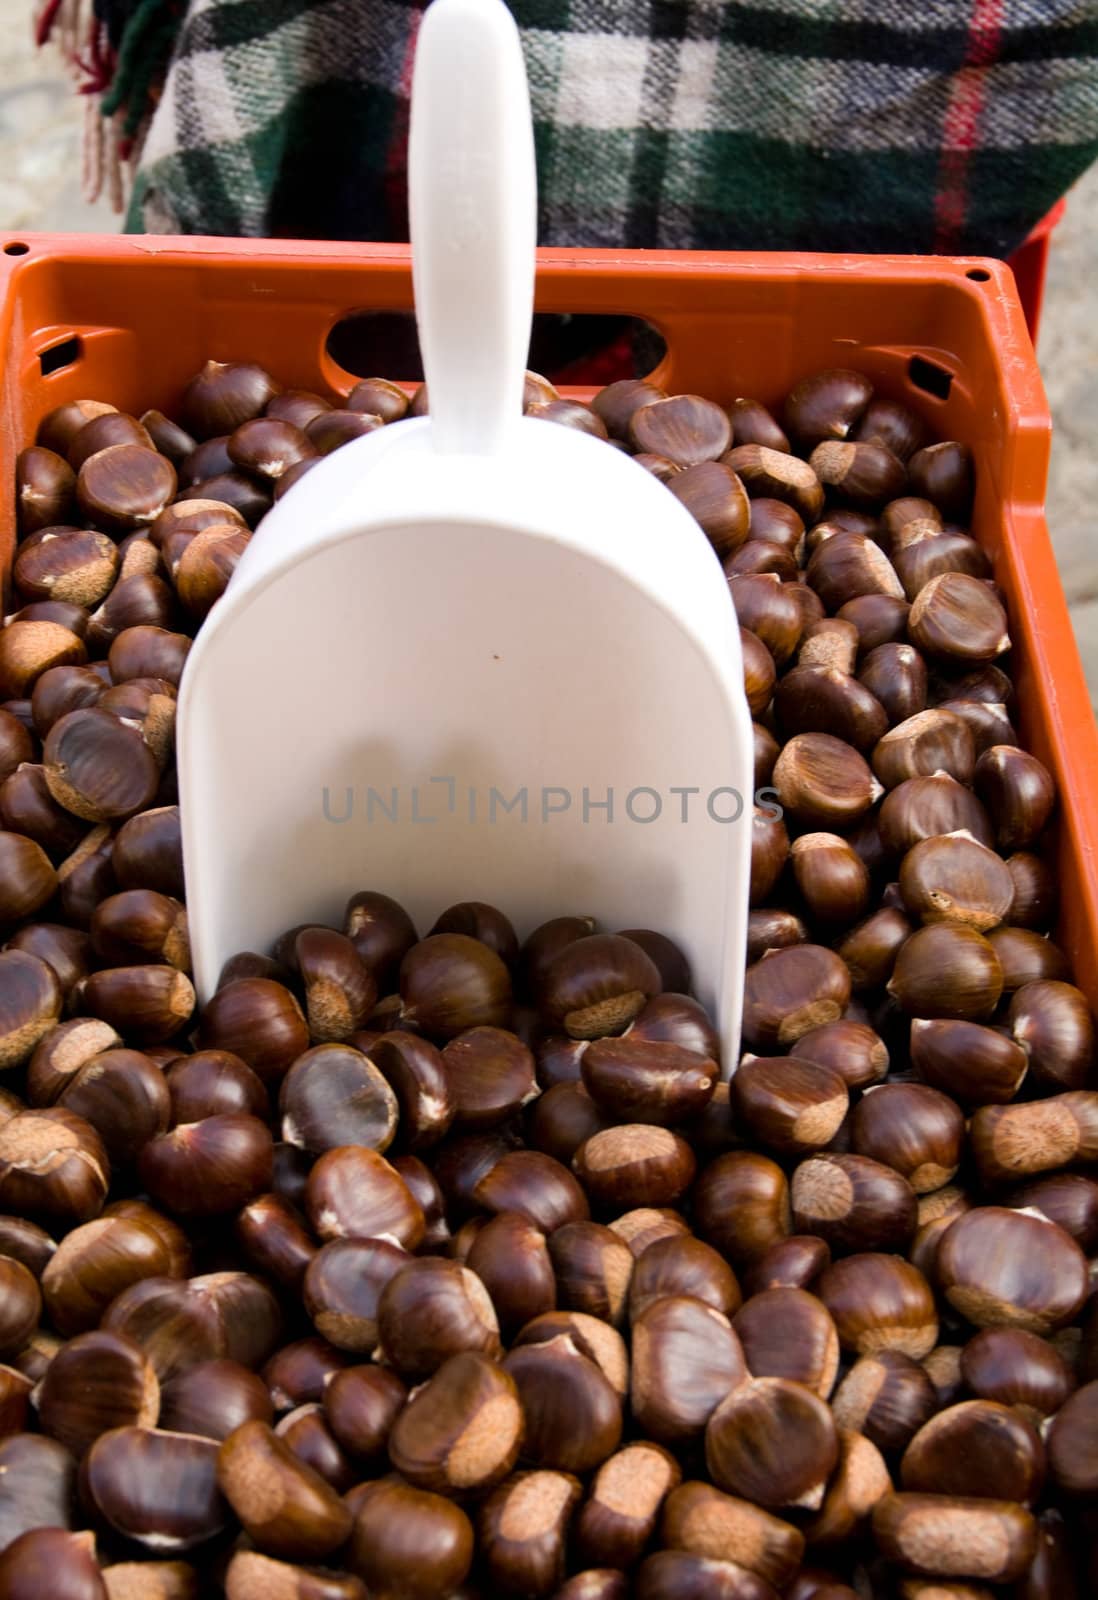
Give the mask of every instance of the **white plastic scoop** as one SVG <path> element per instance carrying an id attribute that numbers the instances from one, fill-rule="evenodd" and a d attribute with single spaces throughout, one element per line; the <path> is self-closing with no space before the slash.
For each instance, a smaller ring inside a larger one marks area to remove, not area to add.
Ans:
<path id="1" fill-rule="evenodd" d="M 446 906 L 469 898 L 496 903 L 524 934 L 561 913 L 596 914 L 603 929 L 652 926 L 679 941 L 692 963 L 699 999 L 716 1010 L 728 1062 L 734 1061 L 739 1032 L 752 817 L 753 747 L 735 615 L 718 561 L 693 517 L 648 473 L 608 445 L 572 429 L 520 415 L 532 310 L 536 205 L 532 129 L 518 32 L 502 0 L 435 0 L 423 19 L 415 70 L 409 164 L 415 302 L 432 415 L 392 424 L 339 450 L 302 479 L 266 516 L 190 653 L 179 703 L 179 770 L 190 928 L 200 997 L 210 996 L 224 960 L 242 949 L 265 951 L 282 930 L 310 919 L 338 924 L 350 893 L 368 886 L 401 900 L 424 934 Z"/>

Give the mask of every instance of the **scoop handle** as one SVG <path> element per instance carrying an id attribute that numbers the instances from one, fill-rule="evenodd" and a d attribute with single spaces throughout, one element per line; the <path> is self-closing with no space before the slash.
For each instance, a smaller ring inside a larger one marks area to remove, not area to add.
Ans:
<path id="1" fill-rule="evenodd" d="M 536 235 L 536 172 L 528 87 L 517 27 L 503 0 L 433 0 L 422 20 L 414 67 L 409 148 L 409 202 L 416 315 L 429 397 L 433 444 L 440 453 L 494 453 L 522 410 L 522 392 L 532 318 Z"/>

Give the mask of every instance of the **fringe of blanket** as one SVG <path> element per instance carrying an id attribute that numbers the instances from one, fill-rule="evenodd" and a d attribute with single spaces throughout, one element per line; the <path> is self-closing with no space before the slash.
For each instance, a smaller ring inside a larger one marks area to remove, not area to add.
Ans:
<path id="1" fill-rule="evenodd" d="M 185 15 L 185 0 L 139 0 L 133 7 L 110 0 L 82 0 L 42 0 L 35 18 L 35 37 L 39 48 L 49 43 L 58 48 L 79 94 L 86 97 L 82 160 L 82 188 L 85 199 L 92 203 L 105 193 L 116 214 L 124 210 L 136 162 L 164 82 L 174 45 Z"/>

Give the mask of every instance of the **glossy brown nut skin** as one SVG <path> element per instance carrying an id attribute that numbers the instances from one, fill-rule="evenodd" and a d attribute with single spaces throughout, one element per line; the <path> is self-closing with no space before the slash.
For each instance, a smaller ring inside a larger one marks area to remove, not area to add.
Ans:
<path id="1" fill-rule="evenodd" d="M 106 968 L 93 973 L 77 987 L 75 1001 L 84 1013 L 110 1023 L 136 1046 L 163 1043 L 184 1028 L 193 1013 L 196 1001 L 193 986 L 185 974 L 168 965 L 149 964 Z"/>
<path id="2" fill-rule="evenodd" d="M 454 1590 L 463 1582 L 472 1564 L 474 1541 L 472 1525 L 464 1511 L 450 1500 L 402 1483 L 397 1477 L 390 1477 L 369 1486 L 354 1515 L 354 1524 L 345 1558 L 346 1565 L 366 1583 L 369 1592 L 400 1594 L 408 1600 L 433 1600 Z"/>
<path id="3" fill-rule="evenodd" d="M 315 1253 L 306 1270 L 302 1284 L 304 1306 L 318 1333 L 336 1348 L 369 1354 L 378 1344 L 378 1303 L 385 1287 L 410 1261 L 406 1251 L 384 1239 L 346 1239 L 332 1240 Z"/>
<path id="4" fill-rule="evenodd" d="M 369 1058 L 346 1043 L 320 1044 L 300 1055 L 282 1081 L 279 1092 L 283 1140 L 303 1147 L 314 1156 L 351 1143 L 382 1152 L 390 1146 L 397 1129 L 399 1111 L 397 1098 L 385 1078 Z"/>
<path id="5" fill-rule="evenodd" d="M 252 1265 L 287 1289 L 299 1289 L 307 1268 L 317 1253 L 317 1247 L 296 1210 L 275 1193 L 258 1196 L 242 1209 L 235 1222 L 235 1236 Z"/>
<path id="6" fill-rule="evenodd" d="M 631 1029 L 628 1037 L 592 1040 L 580 1061 L 584 1084 L 595 1103 L 606 1113 L 623 1122 L 638 1120 L 665 1126 L 676 1125 L 702 1112 L 712 1096 L 719 1073 L 718 1061 L 699 1057 L 694 1051 L 678 1045 L 637 1038 Z"/>
<path id="7" fill-rule="evenodd" d="M 854 1151 L 891 1167 L 908 1181 L 917 1194 L 936 1191 L 953 1178 L 961 1162 L 965 1137 L 965 1120 L 954 1100 L 938 1090 L 922 1084 L 886 1084 L 863 1096 L 853 1114 L 852 1129 Z"/>
<path id="8" fill-rule="evenodd" d="M 371 1365 L 347 1368 L 333 1373 L 324 1387 L 322 1402 L 329 1427 L 339 1443 L 352 1457 L 365 1463 L 376 1463 L 384 1458 L 391 1429 L 407 1400 L 407 1390 L 402 1380 L 386 1368 Z"/>
<path id="9" fill-rule="evenodd" d="M 42 1306 L 42 1299 L 39 1286 L 33 1274 L 22 1262 L 6 1256 L 0 1256 L 0 1358 L 15 1354 L 27 1341 L 38 1322 Z"/>
<path id="10" fill-rule="evenodd" d="M 350 1363 L 348 1357 L 319 1336 L 313 1335 L 292 1342 L 276 1351 L 262 1368 L 262 1376 L 268 1387 L 275 1410 L 279 1412 L 292 1410 L 303 1404 L 321 1401 L 327 1384 L 334 1375 L 346 1369 Z"/>
<path id="11" fill-rule="evenodd" d="M 897 957 L 888 991 L 909 1016 L 928 1018 L 944 1017 L 970 1021 L 984 1021 L 992 1015 L 1002 993 L 1002 969 L 992 946 L 982 934 L 965 926 L 942 923 L 921 927 L 907 940 Z"/>
<path id="12" fill-rule="evenodd" d="M 205 1275 L 182 1282 L 164 1277 L 144 1279 L 117 1296 L 104 1316 L 102 1327 L 127 1334 L 143 1347 L 162 1383 L 198 1362 L 224 1356 L 250 1366 L 259 1366 L 275 1348 L 281 1329 L 281 1315 L 277 1301 L 265 1284 L 245 1273 L 225 1272 Z"/>
<path id="13" fill-rule="evenodd" d="M 758 1143 L 783 1155 L 803 1154 L 829 1144 L 847 1113 L 849 1100 L 845 1082 L 835 1069 L 793 1056 L 744 1056 L 729 1086 L 734 1118 Z"/>
<path id="14" fill-rule="evenodd" d="M 1035 1179 L 1022 1185 L 1010 1195 L 1013 1208 L 1034 1210 L 1056 1223 L 1072 1236 L 1090 1258 L 1098 1248 L 1098 1182 L 1079 1174 L 1063 1173 Z"/>
<path id="15" fill-rule="evenodd" d="M 883 1452 L 903 1451 L 922 1426 L 929 1421 L 938 1408 L 938 1397 L 928 1374 L 919 1362 L 897 1350 L 886 1348 L 874 1354 L 860 1357 L 840 1383 L 831 1403 L 838 1427 L 861 1433 Z"/>
<path id="16" fill-rule="evenodd" d="M 414 1024 L 430 1037 L 447 1041 L 470 1028 L 483 1026 L 506 1027 L 510 1017 L 512 998 L 510 973 L 499 955 L 478 940 L 462 934 L 434 934 L 410 948 L 400 965 L 401 1022 L 404 1027 Z"/>
<path id="17" fill-rule="evenodd" d="M 494 1308 L 483 1283 L 474 1273 L 452 1261 L 427 1256 L 408 1264 L 385 1286 L 378 1305 L 379 1340 L 388 1362 L 407 1380 L 427 1379 L 450 1356 L 467 1349 L 494 1357 L 500 1353 L 499 1327 Z"/>
<path id="18" fill-rule="evenodd" d="M 40 1218 L 58 1218 L 71 1224 L 87 1221 L 99 1213 L 106 1197 L 110 1176 L 109 1160 L 98 1134 L 84 1119 L 58 1107 L 20 1113 L 0 1127 L 0 1204 L 7 1210 Z"/>
<path id="19" fill-rule="evenodd" d="M 740 1341 L 725 1315 L 704 1303 L 682 1296 L 658 1299 L 633 1319 L 630 1403 L 633 1416 L 647 1436 L 671 1445 L 700 1436 L 723 1397 L 749 1377 Z"/>
<path id="20" fill-rule="evenodd" d="M 95 1540 L 91 1534 L 74 1534 L 58 1528 L 42 1527 L 24 1533 L 0 1554 L 0 1592 L 6 1600 L 32 1600 L 47 1592 L 53 1600 L 108 1600 L 108 1593 L 95 1558 Z"/>
<path id="21" fill-rule="evenodd" d="M 639 1014 L 648 1000 L 660 992 L 661 980 L 657 966 L 636 943 L 620 935 L 594 934 L 573 941 L 559 950 L 542 977 L 538 998 L 538 1006 L 547 1020 L 573 1038 L 598 1038 L 623 1031 Z"/>
<path id="22" fill-rule="evenodd" d="M 114 873 L 121 888 L 147 887 L 179 898 L 184 892 L 179 814 L 176 806 L 164 806 L 141 813 L 123 824 L 113 842 L 112 857 Z"/>
<path id="23" fill-rule="evenodd" d="M 927 1083 L 944 1092 L 968 1110 L 991 1104 L 1004 1104 L 1014 1099 L 1028 1071 L 1028 1060 L 1023 1047 L 996 1029 L 960 1019 L 914 1019 L 911 1026 L 910 1043 L 911 1062 Z"/>
<path id="24" fill-rule="evenodd" d="M 808 944 L 770 952 L 748 969 L 745 980 L 744 1017 L 744 1040 L 750 1049 L 763 1052 L 778 1048 L 790 1049 L 801 1035 L 828 1022 L 839 1020 L 851 996 L 850 972 L 840 958 L 824 947 Z"/>
<path id="25" fill-rule="evenodd" d="M 146 1277 L 182 1275 L 188 1268 L 189 1252 L 184 1237 L 163 1218 L 164 1232 L 140 1217 L 105 1215 L 70 1231 L 53 1254 L 42 1275 L 42 1290 L 50 1320 L 59 1333 L 68 1338 L 93 1328 L 118 1294 Z M 170 1233 L 179 1234 L 174 1248 Z"/>
<path id="26" fill-rule="evenodd" d="M 284 986 L 269 979 L 256 978 L 238 980 L 221 989 L 210 999 L 203 1012 L 200 1035 L 203 1048 L 227 1050 L 240 1056 L 267 1085 L 280 1081 L 292 1064 L 309 1046 L 308 1028 L 296 998 Z"/>
<path id="27" fill-rule="evenodd" d="M 140 1347 L 124 1336 L 99 1329 L 78 1336 L 59 1349 L 43 1379 L 37 1396 L 40 1429 L 66 1446 L 79 1459 L 103 1433 L 123 1426 L 156 1427 L 160 1409 L 160 1389 L 155 1373 Z"/>
<path id="28" fill-rule="evenodd" d="M 296 1458 L 288 1445 L 261 1422 L 244 1422 L 217 1449 L 217 1484 L 248 1533 L 265 1554 L 303 1562 L 321 1561 L 344 1543 L 351 1530 L 352 1516 L 335 1492 L 314 1470 Z"/>
<path id="29" fill-rule="evenodd" d="M 259 1119 L 243 1113 L 230 1113 L 209 1117 L 200 1122 L 180 1125 L 148 1142 L 140 1153 L 139 1172 L 146 1189 L 168 1210 L 184 1217 L 207 1217 L 235 1211 L 271 1187 L 273 1146 L 269 1130 Z"/>
<path id="30" fill-rule="evenodd" d="M 833 1317 L 843 1350 L 860 1355 L 873 1355 L 885 1349 L 895 1349 L 918 1360 L 929 1354 L 937 1344 L 939 1323 L 933 1293 L 922 1273 L 898 1256 L 869 1252 L 852 1255 L 832 1264 L 820 1277 L 817 1293 Z"/>
<path id="31" fill-rule="evenodd" d="M 655 1301 L 671 1297 L 686 1296 L 713 1308 L 727 1317 L 733 1316 L 741 1305 L 742 1295 L 735 1275 L 718 1251 L 698 1239 L 670 1237 L 653 1241 L 637 1258 L 629 1290 L 629 1316 L 634 1323 Z"/>
<path id="32" fill-rule="evenodd" d="M 203 1436 L 220 1442 L 247 1420 L 269 1423 L 273 1420 L 273 1407 L 268 1387 L 260 1377 L 238 1362 L 226 1359 L 216 1359 L 196 1364 L 179 1373 L 161 1387 L 159 1426 L 167 1430 Z"/>
<path id="33" fill-rule="evenodd" d="M 408 1481 L 432 1492 L 458 1494 L 479 1493 L 493 1488 L 511 1473 L 517 1460 L 524 1430 L 523 1414 L 514 1380 L 488 1357 L 464 1351 L 450 1358 L 413 1396 L 397 1418 L 389 1436 L 389 1455 L 394 1468 Z"/>
<path id="34" fill-rule="evenodd" d="M 13 1259 L 25 1266 L 39 1282 L 58 1248 L 57 1242 L 43 1229 L 23 1218 L 11 1216 L 0 1216 L 0 1256 Z"/>
<path id="35" fill-rule="evenodd" d="M 771 1288 L 783 1287 L 808 1288 L 825 1268 L 830 1264 L 831 1252 L 826 1242 L 813 1235 L 791 1235 L 774 1243 L 748 1267 L 743 1278 L 744 1292 L 749 1297 Z"/>
<path id="36" fill-rule="evenodd" d="M 56 972 L 43 958 L 22 950 L 8 948 L 0 953 L 0 1068 L 7 1069 L 21 1065 L 44 1037 L 49 1035 L 57 1022 L 62 1007 L 62 991 Z M 0 835 L 0 867 L 3 862 L 2 839 L 7 836 Z"/>
<path id="37" fill-rule="evenodd" d="M 141 1052 L 114 1048 L 91 1058 L 62 1088 L 55 1103 L 84 1118 L 98 1131 L 114 1167 L 131 1165 L 148 1142 L 165 1132 L 170 1118 L 170 1097 L 161 1070 Z"/>
<path id="38" fill-rule="evenodd" d="M 180 1057 L 168 1069 L 165 1075 L 170 1097 L 172 1124 L 199 1121 L 208 1116 L 230 1113 L 243 1113 L 265 1120 L 270 1112 L 269 1096 L 263 1083 L 241 1058 L 227 1051 L 211 1050 Z"/>
<path id="39" fill-rule="evenodd" d="M 1074 1319 L 1087 1293 L 1086 1260 L 1076 1242 L 1054 1223 L 999 1206 L 982 1206 L 964 1214 L 948 1229 L 937 1252 L 938 1283 L 947 1301 L 976 1327 L 1015 1327 L 1044 1336 Z"/>
<path id="40" fill-rule="evenodd" d="M 779 1378 L 751 1378 L 734 1389 L 711 1416 L 706 1431 L 706 1460 L 710 1475 L 721 1488 L 773 1511 L 794 1504 L 816 1509 L 822 1500 L 823 1488 L 838 1459 L 838 1438 L 830 1412 L 821 1399 L 798 1383 Z"/>
<path id="41" fill-rule="evenodd" d="M 362 1581 L 352 1574 L 303 1567 L 278 1561 L 255 1550 L 237 1550 L 225 1571 L 225 1600 L 269 1600 L 272 1595 L 284 1595 L 287 1600 L 368 1600 L 368 1592 Z"/>
<path id="42" fill-rule="evenodd" d="M 1088 1085 L 1095 1058 L 1095 1036 L 1093 1019 L 1085 997 L 1074 985 L 1052 980 L 1041 980 L 1020 987 L 1013 998 L 1007 1018 L 1013 1039 L 1024 1049 L 1035 1076 L 1042 1085 L 1052 1089 L 1076 1090 Z"/>
<path id="43" fill-rule="evenodd" d="M 409 1032 L 395 1030 L 384 1034 L 368 1048 L 367 1054 L 393 1090 L 399 1107 L 399 1138 L 402 1149 L 416 1151 L 432 1147 L 450 1130 L 456 1111 L 456 1103 L 445 1058 L 434 1044 Z"/>
<path id="44" fill-rule="evenodd" d="M 917 1225 L 917 1194 L 904 1175 L 879 1161 L 860 1155 L 823 1151 L 801 1162 L 792 1177 L 793 1222 L 797 1232 L 818 1234 L 835 1250 L 855 1251 L 903 1249 L 914 1233 Z"/>
<path id="45" fill-rule="evenodd" d="M 416 929 L 405 909 L 389 897 L 373 891 L 363 891 L 351 897 L 345 910 L 343 930 L 352 940 L 367 966 L 375 976 L 380 992 L 385 993 L 392 989 L 403 957 L 417 941 Z"/>
<path id="46" fill-rule="evenodd" d="M 467 1268 L 481 1278 L 492 1300 L 504 1339 L 508 1340 L 533 1318 L 557 1308 L 557 1286 L 553 1262 L 545 1235 L 534 1221 L 518 1212 L 503 1211 L 489 1220 L 479 1232 L 466 1259 Z M 573 1228 L 593 1225 L 580 1222 L 564 1225 Z"/>
<path id="47" fill-rule="evenodd" d="M 666 1129 L 642 1124 L 628 1124 L 606 1129 L 587 1140 L 576 1153 L 572 1166 L 594 1204 L 615 1211 L 643 1204 L 671 1205 L 688 1189 L 696 1173 L 696 1160 L 690 1145 L 680 1136 Z"/>
<path id="48" fill-rule="evenodd" d="M 537 1093 L 533 1054 L 525 1044 L 512 1033 L 497 1027 L 476 1027 L 464 1031 L 447 1043 L 441 1053 L 453 1105 L 455 1127 L 470 1131 L 484 1130 L 509 1119 Z"/>
<path id="49" fill-rule="evenodd" d="M 701 1235 L 735 1266 L 750 1264 L 792 1232 L 788 1181 L 781 1167 L 768 1157 L 750 1151 L 734 1152 L 716 1158 L 699 1176 L 693 1196 L 696 1225 Z"/>
<path id="50" fill-rule="evenodd" d="M 548 1249 L 556 1279 L 556 1289 L 563 1307 L 597 1317 L 617 1326 L 625 1316 L 634 1268 L 634 1255 L 628 1244 L 610 1228 L 602 1224 L 586 1221 L 566 1225 L 554 1231 L 548 1241 Z"/>
<path id="51" fill-rule="evenodd" d="M 965 1401 L 941 1411 L 915 1434 L 904 1453 L 900 1469 L 901 1486 L 908 1491 L 960 1495 L 962 1491 L 984 1497 L 1032 1505 L 1044 1483 L 1046 1453 L 1034 1426 L 1012 1407 L 982 1399 Z"/>
<path id="52" fill-rule="evenodd" d="M 1095 1447 L 1095 1427 L 1098 1420 L 1098 1382 L 1092 1381 L 1080 1388 L 1064 1405 L 1053 1420 L 1047 1438 L 1049 1467 L 1053 1482 L 1067 1495 L 1092 1501 L 1098 1492 L 1098 1452 Z"/>
<path id="53" fill-rule="evenodd" d="M 188 1551 L 217 1536 L 227 1524 L 231 1512 L 218 1490 L 216 1472 L 218 1447 L 214 1441 L 187 1434 L 161 1432 L 137 1427 L 123 1427 L 102 1435 L 91 1447 L 82 1466 L 81 1485 L 94 1510 L 115 1532 L 159 1554 Z"/>
<path id="54" fill-rule="evenodd" d="M 344 1237 L 370 1237 L 387 1235 L 408 1250 L 415 1249 L 422 1240 L 425 1229 L 424 1214 L 402 1178 L 378 1152 L 353 1146 L 345 1146 L 327 1151 L 315 1163 L 308 1177 L 305 1195 L 306 1211 L 314 1231 L 323 1241 Z"/>
<path id="55" fill-rule="evenodd" d="M 504 1359 L 503 1368 L 516 1385 L 526 1423 L 521 1459 L 532 1465 L 578 1474 L 590 1471 L 612 1454 L 620 1442 L 623 1422 L 620 1398 L 597 1364 L 583 1355 L 570 1335 L 561 1334 L 542 1343 L 517 1346 Z"/>
<path id="56" fill-rule="evenodd" d="M 590 1493 L 576 1519 L 575 1537 L 580 1558 L 592 1567 L 629 1569 L 642 1554 L 655 1529 L 665 1497 L 681 1482 L 681 1468 L 670 1452 L 647 1440 L 628 1445 L 604 1462 L 595 1476 Z"/>
<path id="57" fill-rule="evenodd" d="M 525 1216 L 546 1233 L 567 1223 L 587 1220 L 590 1214 L 587 1197 L 577 1180 L 562 1163 L 538 1151 L 518 1150 L 504 1155 L 477 1181 L 472 1196 L 480 1207 L 493 1213 L 513 1211 Z"/>
<path id="58" fill-rule="evenodd" d="M 797 1287 L 776 1287 L 761 1291 L 748 1300 L 733 1319 L 733 1328 L 740 1341 L 748 1370 L 754 1377 L 786 1377 L 802 1384 L 826 1400 L 830 1397 L 838 1373 L 840 1353 L 836 1329 L 828 1311 L 815 1296 Z"/>

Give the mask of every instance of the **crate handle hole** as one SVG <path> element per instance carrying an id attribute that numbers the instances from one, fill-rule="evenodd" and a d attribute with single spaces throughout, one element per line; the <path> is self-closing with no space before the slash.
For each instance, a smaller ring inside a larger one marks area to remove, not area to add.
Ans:
<path id="1" fill-rule="evenodd" d="M 954 375 L 947 369 L 938 364 L 914 355 L 908 363 L 908 377 L 912 385 L 928 395 L 943 401 L 949 398 Z"/>
<path id="2" fill-rule="evenodd" d="M 46 376 L 76 363 L 82 357 L 82 347 L 80 337 L 71 336 L 39 353 L 39 362 L 42 375 Z"/>
<path id="3" fill-rule="evenodd" d="M 6 255 L 15 256 L 23 255 L 29 253 L 30 247 L 25 242 L 19 241 L 12 241 L 4 244 L 3 250 Z"/>
<path id="4" fill-rule="evenodd" d="M 619 378 L 643 377 L 655 369 L 667 354 L 666 342 L 654 326 L 643 319 L 621 315 L 538 313 L 534 314 L 528 366 L 558 385 L 600 387 Z M 329 331 L 324 348 L 329 359 L 352 379 L 384 375 L 406 383 L 422 382 L 423 370 L 413 313 L 350 311 L 340 318 Z"/>
<path id="5" fill-rule="evenodd" d="M 992 276 L 988 270 L 981 268 L 973 268 L 966 271 L 966 277 L 972 281 L 981 282 L 988 282 Z"/>

